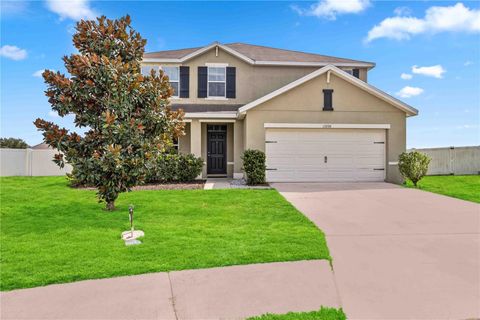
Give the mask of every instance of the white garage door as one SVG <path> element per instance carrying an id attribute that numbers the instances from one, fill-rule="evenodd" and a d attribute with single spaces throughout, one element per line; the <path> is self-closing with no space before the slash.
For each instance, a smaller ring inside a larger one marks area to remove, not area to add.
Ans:
<path id="1" fill-rule="evenodd" d="M 267 182 L 320 182 L 353 181 L 383 181 L 385 177 L 385 130 L 380 129 L 278 129 L 268 128 L 266 134 Z"/>

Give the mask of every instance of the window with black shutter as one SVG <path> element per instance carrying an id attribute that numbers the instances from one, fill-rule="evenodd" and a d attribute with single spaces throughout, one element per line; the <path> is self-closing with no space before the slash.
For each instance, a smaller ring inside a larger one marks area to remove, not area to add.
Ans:
<path id="1" fill-rule="evenodd" d="M 227 67 L 226 70 L 226 98 L 236 98 L 236 68 L 234 67 Z"/>
<path id="2" fill-rule="evenodd" d="M 323 90 L 324 96 L 324 104 L 323 111 L 333 111 L 333 101 L 332 99 L 333 89 L 325 89 Z"/>
<path id="3" fill-rule="evenodd" d="M 208 68 L 205 66 L 199 66 L 198 69 L 198 98 L 206 98 L 207 96 L 208 75 Z"/>
<path id="4" fill-rule="evenodd" d="M 180 66 L 180 84 L 179 97 L 182 98 L 189 98 L 189 67 L 187 66 Z"/>

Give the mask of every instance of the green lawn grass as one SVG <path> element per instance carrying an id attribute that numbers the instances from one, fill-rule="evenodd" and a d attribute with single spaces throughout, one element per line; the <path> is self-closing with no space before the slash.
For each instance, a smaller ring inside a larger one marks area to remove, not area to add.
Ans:
<path id="1" fill-rule="evenodd" d="M 180 190 L 136 191 L 122 194 L 117 201 L 117 212 L 108 212 L 103 210 L 104 205 L 97 202 L 94 191 L 68 188 L 65 177 L 6 177 L 0 179 L 0 209 L 1 217 L 0 240 L 0 262 L 1 290 L 8 290 L 90 279 L 164 271 L 267 262 L 313 259 L 330 259 L 323 233 L 274 190 Z M 120 238 L 121 232 L 128 229 L 128 204 L 134 204 L 136 228 L 146 231 L 141 245 L 127 247 Z"/>
<path id="2" fill-rule="evenodd" d="M 419 182 L 417 187 L 420 189 L 457 198 L 469 201 L 480 203 L 480 175 L 467 175 L 465 176 L 426 176 Z M 407 187 L 413 188 L 413 184 L 408 180 Z"/>
<path id="3" fill-rule="evenodd" d="M 306 312 L 292 312 L 285 314 L 280 315 L 272 314 L 266 314 L 261 316 L 248 318 L 247 320 L 346 320 L 346 316 L 342 309 L 329 308 L 321 307 L 320 311 Z"/>

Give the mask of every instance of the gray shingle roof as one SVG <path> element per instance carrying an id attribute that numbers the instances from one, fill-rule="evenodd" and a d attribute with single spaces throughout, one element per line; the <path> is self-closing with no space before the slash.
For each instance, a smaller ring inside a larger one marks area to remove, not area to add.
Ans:
<path id="1" fill-rule="evenodd" d="M 333 64 L 339 64 L 337 63 L 347 64 L 351 63 L 353 64 L 364 63 L 374 65 L 374 63 L 363 61 L 342 58 L 311 53 L 276 48 L 242 43 L 231 43 L 222 45 L 238 52 L 247 57 L 255 61 L 295 62 L 303 62 Z M 157 59 L 180 59 L 202 48 L 203 47 L 197 47 L 195 48 L 191 48 L 176 50 L 170 50 L 147 53 L 144 54 L 144 58 Z"/>

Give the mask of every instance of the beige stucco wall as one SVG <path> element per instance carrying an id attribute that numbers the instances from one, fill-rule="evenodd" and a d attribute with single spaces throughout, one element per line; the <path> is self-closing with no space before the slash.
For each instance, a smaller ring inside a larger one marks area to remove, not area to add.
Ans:
<path id="1" fill-rule="evenodd" d="M 387 170 L 386 175 L 388 181 L 399 183 L 402 179 L 396 165 L 388 165 L 389 161 L 396 162 L 400 153 L 406 150 L 406 122 L 405 113 L 344 80 L 332 74 L 328 85 L 326 81 L 326 73 L 315 79 L 307 82 L 296 88 L 266 102 L 247 112 L 245 120 L 245 148 L 264 150 L 265 146 L 265 134 L 264 123 L 337 123 L 360 124 L 390 124 L 391 128 L 387 130 L 386 156 Z M 322 111 L 323 105 L 323 89 L 333 89 L 333 103 L 334 111 Z"/>
<path id="2" fill-rule="evenodd" d="M 190 123 L 186 123 L 185 126 L 185 130 L 184 128 L 185 135 L 180 137 L 179 138 L 179 152 L 185 154 L 191 153 L 190 144 L 191 143 L 190 130 L 191 126 Z"/>
<path id="3" fill-rule="evenodd" d="M 172 99 L 172 103 L 207 104 L 246 104 L 267 94 L 320 68 L 321 67 L 274 66 L 254 66 L 242 60 L 219 48 L 217 56 L 214 48 L 182 64 L 176 63 L 143 63 L 146 65 L 155 65 L 190 66 L 189 93 L 189 98 L 182 98 Z M 205 63 L 226 63 L 230 66 L 236 67 L 236 99 L 220 99 L 197 98 L 198 90 L 198 67 L 207 65 Z M 360 69 L 360 79 L 366 81 L 367 68 Z"/>

